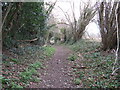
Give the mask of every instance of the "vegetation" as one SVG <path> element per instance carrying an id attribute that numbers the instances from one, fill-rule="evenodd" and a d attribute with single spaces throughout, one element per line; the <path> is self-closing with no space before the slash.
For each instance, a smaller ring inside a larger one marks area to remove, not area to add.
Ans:
<path id="1" fill-rule="evenodd" d="M 116 18 L 117 20 L 116 15 L 115 12 L 116 14 L 116 9 L 118 14 L 117 17 L 119 16 L 118 9 L 119 6 L 120 8 L 120 3 L 118 2 L 112 2 L 114 3 L 110 2 L 106 3 L 108 2 L 101 2 L 99 6 L 97 8 L 99 15 L 99 23 L 98 21 L 100 29 L 100 30 L 102 41 L 102 48 L 103 50 L 112 49 L 116 48 L 117 38 L 117 25 Z M 118 3 L 118 8 L 117 6 Z"/>
<path id="2" fill-rule="evenodd" d="M 72 19 L 70 18 L 71 16 L 67 13 L 66 13 L 60 8 L 63 12 L 69 24 L 68 23 L 69 27 L 69 31 L 64 31 L 64 33 L 63 33 L 65 37 L 66 42 L 72 41 L 73 43 L 79 41 L 81 39 L 85 32 L 85 29 L 86 27 L 95 15 L 96 11 L 94 10 L 94 6 L 92 6 L 91 7 L 90 2 L 84 3 L 86 4 L 83 9 L 81 5 L 80 8 L 80 12 L 79 10 L 80 14 L 80 15 L 78 19 L 77 19 L 75 15 L 74 8 L 74 3 L 72 3 L 73 5 L 71 5 L 72 17 Z"/>
<path id="3" fill-rule="evenodd" d="M 113 54 L 108 54 L 110 53 L 100 51 L 99 47 L 100 45 L 100 43 L 99 42 L 95 42 L 87 40 L 82 40 L 74 44 L 69 46 L 72 50 L 76 51 L 76 52 L 81 60 L 80 61 L 79 60 L 80 64 L 76 65 L 77 66 L 73 68 L 78 70 L 75 71 L 76 76 L 75 83 L 75 84 L 80 85 L 78 84 L 83 84 L 83 87 L 90 88 L 90 87 L 93 88 L 115 88 L 119 87 L 119 82 L 117 81 L 115 76 L 113 75 L 112 74 L 112 65 L 113 67 L 115 56 L 114 58 Z"/>
<path id="4" fill-rule="evenodd" d="M 16 55 L 15 53 L 9 52 L 10 53 L 19 58 L 17 60 L 15 57 L 6 55 L 3 55 L 3 67 L 2 71 L 3 76 L 1 76 L 2 83 L 3 88 L 20 88 L 27 87 L 30 83 L 39 82 L 40 82 L 39 73 L 38 71 L 37 71 L 40 67 L 41 69 L 45 67 L 46 66 L 43 66 L 44 59 L 45 60 L 49 58 L 54 54 L 55 50 L 55 48 L 49 46 L 45 47 L 34 46 L 28 45 L 30 46 L 26 46 L 22 48 L 23 50 Z M 24 55 L 19 55 L 20 53 L 24 53 Z"/>
<path id="5" fill-rule="evenodd" d="M 99 23 L 98 21 L 100 29 L 100 30 L 102 41 L 102 50 L 106 51 L 107 50 L 115 49 L 116 51 L 116 57 L 115 62 L 113 68 L 113 72 L 115 69 L 115 71 L 117 70 L 118 72 L 118 76 L 120 73 L 118 70 L 119 70 L 120 60 L 119 48 L 120 44 L 119 42 L 120 40 L 119 38 L 120 34 L 119 30 L 120 28 L 119 26 L 120 22 L 120 17 L 119 19 L 120 13 L 119 14 L 120 10 L 120 2 L 103 2 L 105 1 L 101 2 L 97 8 L 99 16 Z M 117 75 L 118 81 L 119 81 L 120 77 L 119 79 Z"/>
<path id="6" fill-rule="evenodd" d="M 29 41 L 27 42 L 37 41 L 34 43 L 41 45 L 43 45 L 45 42 L 46 38 L 45 36 L 47 32 L 48 31 L 46 22 L 49 17 L 50 13 L 52 10 L 55 4 L 56 3 L 50 4 L 49 4 L 42 2 L 37 2 L 39 3 L 33 2 L 19 2 L 21 3 L 15 2 L 14 3 L 8 2 L 10 3 L 3 2 L 2 5 L 3 5 L 2 10 L 3 8 L 3 24 L 2 28 L 3 28 L 2 32 L 3 46 L 8 48 L 13 47 L 18 47 L 18 44 L 22 41 Z M 49 6 L 48 9 L 45 9 L 44 5 L 48 5 Z"/>
<path id="7" fill-rule="evenodd" d="M 80 79 L 78 78 L 76 78 L 74 82 L 75 82 L 76 85 L 79 85 L 80 83 Z"/>
<path id="8" fill-rule="evenodd" d="M 71 54 L 68 58 L 68 60 L 73 61 L 75 61 L 77 58 L 77 56 L 73 54 Z"/>
<path id="9" fill-rule="evenodd" d="M 2 21 L 1 25 L 2 31 L 2 45 L 2 70 L 0 75 L 0 79 L 3 88 L 25 88 L 33 84 L 33 83 L 37 83 L 41 82 L 40 74 L 42 70 L 46 70 L 45 62 L 49 60 L 54 54 L 56 55 L 53 59 L 53 61 L 56 60 L 54 64 L 50 62 L 51 68 L 47 68 L 50 69 L 54 67 L 56 68 L 61 68 L 62 71 L 60 71 L 56 74 L 56 71 L 54 75 L 61 74 L 64 76 L 63 73 L 64 70 L 70 70 L 69 72 L 65 71 L 66 77 L 69 73 L 72 74 L 73 79 L 73 83 L 75 87 L 80 86 L 84 88 L 120 88 L 120 66 L 120 34 L 120 1 L 116 2 L 113 0 L 113 2 L 109 2 L 105 1 L 99 2 L 92 6 L 90 2 L 84 3 L 84 7 L 80 6 L 80 11 L 77 13 L 80 13 L 79 18 L 76 17 L 74 3 L 70 4 L 71 8 L 72 15 L 71 16 L 67 13 L 61 8 L 59 7 L 62 11 L 67 21 L 61 19 L 61 23 L 53 14 L 52 11 L 56 4 L 57 0 L 54 3 L 50 2 L 45 2 L 44 0 L 41 2 L 1 2 L 2 8 Z M 100 29 L 101 41 L 98 42 L 93 40 L 87 39 L 83 39 L 84 34 L 87 26 L 90 22 L 94 21 L 95 16 L 97 16 L 97 23 Z M 64 46 L 72 50 L 64 53 L 60 48 L 64 49 Z M 59 43 L 63 43 L 63 47 L 58 46 L 57 51 L 55 46 L 53 47 L 51 46 L 61 44 Z M 68 61 L 64 61 L 64 57 L 56 57 L 64 55 L 66 60 Z M 62 62 L 69 62 L 66 64 Z M 68 64 L 70 66 L 63 66 Z M 53 70 L 54 71 L 57 69 Z"/>
<path id="10" fill-rule="evenodd" d="M 52 48 L 48 46 L 49 47 L 45 47 L 46 52 L 44 54 L 48 57 L 52 56 L 55 51 L 55 48 Z"/>

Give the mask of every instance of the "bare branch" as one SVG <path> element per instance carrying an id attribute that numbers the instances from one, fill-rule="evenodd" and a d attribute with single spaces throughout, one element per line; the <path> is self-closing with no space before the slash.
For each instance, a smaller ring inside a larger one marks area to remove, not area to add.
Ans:
<path id="1" fill-rule="evenodd" d="M 115 72 L 119 69 L 120 69 L 120 67 L 116 68 L 112 73 L 113 76 Z"/>
<path id="2" fill-rule="evenodd" d="M 9 12 L 10 12 L 12 5 L 12 3 L 10 3 L 8 7 L 5 15 L 2 22 L 1 28 L 1 30 L 3 26 L 7 17 Z"/>

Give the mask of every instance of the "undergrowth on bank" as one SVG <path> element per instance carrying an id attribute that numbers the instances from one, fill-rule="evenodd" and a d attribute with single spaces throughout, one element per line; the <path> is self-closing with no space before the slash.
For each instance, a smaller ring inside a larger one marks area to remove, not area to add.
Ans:
<path id="1" fill-rule="evenodd" d="M 43 62 L 48 59 L 54 54 L 55 50 L 56 49 L 50 46 L 42 47 L 35 45 L 28 45 L 26 46 L 17 48 L 17 49 L 15 48 L 11 49 L 8 55 L 3 53 L 2 71 L 2 75 L 0 75 L 0 79 L 2 82 L 2 88 L 22 88 L 27 87 L 30 83 L 39 82 L 40 82 L 39 74 L 37 70 L 41 68 L 41 69 L 44 68 Z M 9 55 L 10 54 L 12 55 Z"/>
<path id="2" fill-rule="evenodd" d="M 75 84 L 78 85 L 83 84 L 83 87 L 100 88 L 118 88 L 120 85 L 118 82 L 118 81 L 114 75 L 111 75 L 112 71 L 113 64 L 115 59 L 115 57 L 113 53 L 110 53 L 103 51 L 100 50 L 100 43 L 98 42 L 86 40 L 80 40 L 79 42 L 75 43 L 72 45 L 68 45 L 70 48 L 71 49 L 77 53 L 80 59 L 80 62 L 82 65 L 83 66 L 79 65 L 79 67 L 85 67 L 83 68 L 74 67 L 74 69 L 78 69 L 74 72 L 76 76 L 76 79 L 74 81 Z"/>

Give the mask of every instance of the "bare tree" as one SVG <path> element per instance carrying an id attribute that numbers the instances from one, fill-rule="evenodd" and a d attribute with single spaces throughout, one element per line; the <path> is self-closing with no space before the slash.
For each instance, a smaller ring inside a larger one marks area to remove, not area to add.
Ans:
<path id="1" fill-rule="evenodd" d="M 96 11 L 94 10 L 94 6 L 90 6 L 90 2 L 87 2 L 85 6 L 84 7 L 82 12 L 80 12 L 80 16 L 77 22 L 76 26 L 75 35 L 74 34 L 75 38 L 75 41 L 77 41 L 82 38 L 83 35 L 86 27 L 95 15 Z M 75 22 L 74 21 L 74 23 L 75 23 Z"/>
<path id="2" fill-rule="evenodd" d="M 95 6 L 90 6 L 90 2 L 86 2 L 88 3 L 83 3 L 85 4 L 83 10 L 81 6 L 80 7 L 80 11 L 79 9 L 80 15 L 78 19 L 75 17 L 74 3 L 72 3 L 71 8 L 72 13 L 72 17 L 73 21 L 71 19 L 69 14 L 64 12 L 61 8 L 60 8 L 63 12 L 68 22 L 71 29 L 71 39 L 72 37 L 74 42 L 75 42 L 81 39 L 84 33 L 86 27 L 94 16 L 95 16 L 95 12 L 97 12 L 93 9 L 94 7 Z"/>
<path id="3" fill-rule="evenodd" d="M 116 56 L 113 68 L 112 70 L 113 70 L 112 74 L 113 74 L 118 71 L 118 75 L 120 74 L 120 70 L 118 69 L 120 69 L 119 64 L 120 66 L 120 56 L 119 52 L 120 54 L 119 50 L 120 42 L 119 44 L 120 40 L 120 30 L 119 32 L 120 28 L 120 24 L 119 26 L 120 22 L 120 2 L 107 2 L 103 1 L 105 2 L 101 2 L 99 6 L 100 7 L 97 7 L 98 12 L 99 16 L 99 24 L 100 30 L 102 41 L 102 49 L 105 50 L 114 49 L 116 50 L 115 55 Z"/>
<path id="4" fill-rule="evenodd" d="M 111 49 L 115 49 L 117 44 L 117 38 L 116 35 L 117 37 L 117 33 L 116 30 L 117 32 L 116 19 L 115 13 L 116 7 L 118 2 L 112 2 L 114 3 L 110 2 L 104 2 L 106 1 L 102 2 L 101 2 L 98 8 L 97 8 L 99 16 L 99 24 L 100 30 L 102 41 L 102 49 L 105 50 Z"/>

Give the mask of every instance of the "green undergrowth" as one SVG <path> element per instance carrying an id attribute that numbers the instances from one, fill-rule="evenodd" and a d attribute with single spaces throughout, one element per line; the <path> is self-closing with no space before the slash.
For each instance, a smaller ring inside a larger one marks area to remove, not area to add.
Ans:
<path id="1" fill-rule="evenodd" d="M 76 76 L 76 80 L 75 78 L 74 83 L 78 85 L 82 82 L 83 86 L 83 87 L 100 88 L 118 88 L 120 85 L 117 80 L 115 76 L 110 74 L 113 72 L 112 71 L 113 64 L 115 60 L 115 59 L 114 55 L 106 52 L 100 51 L 99 46 L 100 48 L 100 44 L 99 42 L 95 42 L 87 40 L 82 40 L 78 42 L 73 44 L 74 45 L 68 45 L 70 48 L 71 49 L 77 53 L 81 54 L 82 58 L 80 56 L 80 63 L 85 67 L 79 69 L 75 67 L 76 71 L 74 72 Z M 78 66 L 81 67 L 81 65 Z"/>
<path id="2" fill-rule="evenodd" d="M 77 58 L 78 57 L 74 54 L 70 54 L 67 59 L 71 61 L 75 61 Z"/>
<path id="3" fill-rule="evenodd" d="M 81 40 L 71 45 L 68 46 L 73 50 L 73 51 L 83 53 L 91 51 L 94 51 L 95 49 L 100 47 L 100 43 L 98 42 L 91 41 L 82 39 Z"/>
<path id="4" fill-rule="evenodd" d="M 24 69 L 26 70 L 22 72 L 21 71 L 19 75 L 20 79 L 20 83 L 21 82 L 25 85 L 23 86 L 28 86 L 26 85 L 30 83 L 28 82 L 39 82 L 40 80 L 40 78 L 38 77 L 33 77 L 39 75 L 39 73 L 37 71 L 38 68 L 42 68 L 42 63 L 40 62 L 36 62 L 34 63 L 29 65 L 28 68 Z"/>
<path id="5" fill-rule="evenodd" d="M 46 47 L 44 47 L 45 51 L 44 54 L 48 57 L 52 56 L 54 54 L 55 50 L 56 49 L 49 46 Z"/>
<path id="6" fill-rule="evenodd" d="M 45 67 L 43 63 L 44 63 L 44 60 L 48 60 L 54 53 L 55 52 L 55 48 L 54 48 L 50 46 L 42 47 L 35 45 L 28 45 L 26 46 L 17 48 L 17 49 L 14 48 L 10 50 L 11 52 L 11 56 L 9 55 L 7 55 L 3 53 L 2 72 L 3 72 L 1 77 L 0 75 L 0 79 L 2 82 L 2 87 L 5 88 L 23 88 L 29 86 L 30 82 L 32 83 L 33 82 L 40 82 L 39 74 L 38 69 L 40 69 L 41 67 L 41 69 Z"/>

